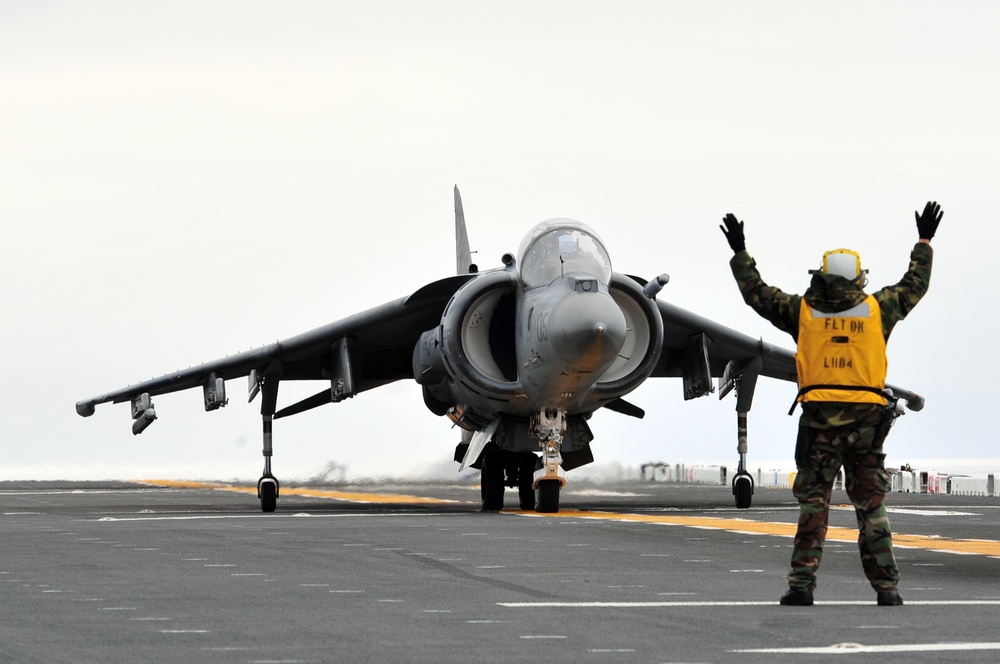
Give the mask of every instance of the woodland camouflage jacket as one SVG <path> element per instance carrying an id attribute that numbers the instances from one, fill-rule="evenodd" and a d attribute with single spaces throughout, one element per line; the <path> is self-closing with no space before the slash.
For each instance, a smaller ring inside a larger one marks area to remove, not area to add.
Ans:
<path id="1" fill-rule="evenodd" d="M 797 340 L 802 298 L 810 307 L 826 313 L 835 313 L 852 307 L 862 302 L 867 296 L 862 287 L 842 277 L 814 272 L 811 283 L 804 295 L 788 294 L 764 282 L 751 255 L 745 250 L 736 254 L 729 262 L 744 299 L 758 314 Z M 904 319 L 928 290 L 931 275 L 933 252 L 929 244 L 917 243 L 911 252 L 909 268 L 898 283 L 883 288 L 873 294 L 881 308 L 883 332 L 887 341 L 896 323 Z M 813 428 L 825 428 L 850 424 L 877 406 L 837 403 L 810 402 L 803 405 L 803 415 L 799 424 Z"/>

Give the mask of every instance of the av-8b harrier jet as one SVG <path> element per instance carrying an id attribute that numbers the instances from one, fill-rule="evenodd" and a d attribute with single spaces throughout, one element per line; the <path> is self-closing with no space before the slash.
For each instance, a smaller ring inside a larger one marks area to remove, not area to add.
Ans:
<path id="1" fill-rule="evenodd" d="M 422 388 L 425 405 L 463 430 L 454 458 L 464 466 L 481 469 L 482 508 L 487 512 L 502 509 L 505 486 L 517 487 L 521 508 L 557 513 L 566 472 L 593 461 L 588 420 L 600 407 L 641 419 L 645 411 L 623 399 L 648 378 L 681 378 L 685 400 L 715 392 L 712 379 L 717 377 L 720 399 L 734 391 L 736 400 L 739 464 L 731 484 L 737 508 L 749 508 L 755 484 L 746 469 L 746 425 L 758 376 L 796 381 L 794 353 L 748 336 L 656 298 L 668 278 L 666 274 L 648 280 L 615 272 L 604 244 L 592 229 L 571 219 L 553 219 L 537 224 L 524 238 L 516 255 L 504 254 L 501 267 L 481 272 L 472 262 L 460 193 L 455 187 L 457 274 L 427 285 L 402 298 L 291 338 L 77 402 L 76 411 L 85 418 L 94 414 L 96 404 L 131 402 L 133 434 L 139 434 L 157 418 L 151 397 L 187 389 L 202 388 L 206 412 L 227 405 L 226 380 L 249 376 L 249 400 L 260 397 L 263 432 L 264 469 L 257 488 L 263 512 L 275 511 L 281 485 L 272 472 L 272 421 L 345 399 L 401 379 L 414 379 Z M 316 395 L 278 409 L 278 388 L 283 381 L 317 381 L 325 384 Z M 923 399 L 888 385 L 916 411 Z"/>

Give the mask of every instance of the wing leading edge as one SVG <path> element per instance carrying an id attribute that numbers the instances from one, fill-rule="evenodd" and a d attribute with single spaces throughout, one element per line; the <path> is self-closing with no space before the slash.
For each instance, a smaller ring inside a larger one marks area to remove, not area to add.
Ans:
<path id="1" fill-rule="evenodd" d="M 412 377 L 412 351 L 421 333 L 439 322 L 444 306 L 457 289 L 473 276 L 452 277 L 433 282 L 410 295 L 278 342 L 141 382 L 131 386 L 77 402 L 76 409 L 79 415 L 86 417 L 93 414 L 98 404 L 127 402 L 147 393 L 150 397 L 202 386 L 207 391 L 215 387 L 214 381 L 251 376 L 259 380 L 273 377 L 279 380 L 333 380 L 344 368 L 343 352 L 350 371 L 350 396 L 398 380 Z M 341 342 L 347 340 L 346 351 L 341 350 Z M 212 409 L 206 397 L 206 410 Z"/>

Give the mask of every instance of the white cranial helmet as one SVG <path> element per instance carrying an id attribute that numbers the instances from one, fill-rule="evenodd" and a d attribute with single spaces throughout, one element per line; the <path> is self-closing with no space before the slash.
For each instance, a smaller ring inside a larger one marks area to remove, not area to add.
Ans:
<path id="1" fill-rule="evenodd" d="M 863 275 L 859 253 L 846 249 L 837 249 L 826 252 L 823 257 L 822 273 L 826 273 L 841 276 L 851 281 L 855 280 Z"/>

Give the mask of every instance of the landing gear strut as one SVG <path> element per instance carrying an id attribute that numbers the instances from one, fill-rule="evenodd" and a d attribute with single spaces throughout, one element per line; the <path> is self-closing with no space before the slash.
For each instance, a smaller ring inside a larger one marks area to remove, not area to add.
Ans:
<path id="1" fill-rule="evenodd" d="M 275 512 L 279 490 L 279 482 L 271 472 L 272 442 L 272 417 L 266 414 L 263 418 L 263 431 L 264 443 L 263 447 L 264 463 L 264 468 L 262 476 L 258 482 L 257 490 L 263 513 Z"/>
<path id="2" fill-rule="evenodd" d="M 262 396 L 261 407 L 262 423 L 264 467 L 262 475 L 258 482 L 257 490 L 262 512 L 271 513 L 275 511 L 280 491 L 279 482 L 271 472 L 272 444 L 272 427 L 277 400 L 278 379 L 274 378 L 265 378 L 256 383 Z M 257 394 L 252 388 L 251 399 Z"/>
<path id="3" fill-rule="evenodd" d="M 751 506 L 754 489 L 754 481 L 746 466 L 746 460 L 748 449 L 747 420 L 752 401 L 757 378 L 763 366 L 763 359 L 758 356 L 741 363 L 729 362 L 720 383 L 720 400 L 730 391 L 735 390 L 737 402 L 736 407 L 738 423 L 738 445 L 739 461 L 737 470 L 732 480 L 732 489 L 737 509 L 746 509 Z"/>
<path id="4" fill-rule="evenodd" d="M 747 439 L 747 412 L 739 412 L 738 417 L 738 450 L 740 457 L 737 471 L 732 480 L 732 489 L 737 509 L 746 509 L 751 506 L 754 489 L 753 478 L 746 469 Z"/>
<path id="5" fill-rule="evenodd" d="M 535 510 L 535 491 L 533 487 L 533 477 L 538 459 L 535 454 L 531 453 L 503 451 L 490 444 L 484 452 L 481 464 L 481 487 L 482 511 L 499 511 L 503 508 L 505 487 L 518 487 L 519 506 L 521 510 Z"/>
<path id="6" fill-rule="evenodd" d="M 542 410 L 535 417 L 534 427 L 542 453 L 542 468 L 535 472 L 534 486 L 535 494 L 535 510 L 540 513 L 555 513 L 559 511 L 559 498 L 561 489 L 566 483 L 561 466 L 562 461 L 561 448 L 567 425 L 565 411 L 550 411 Z"/>

